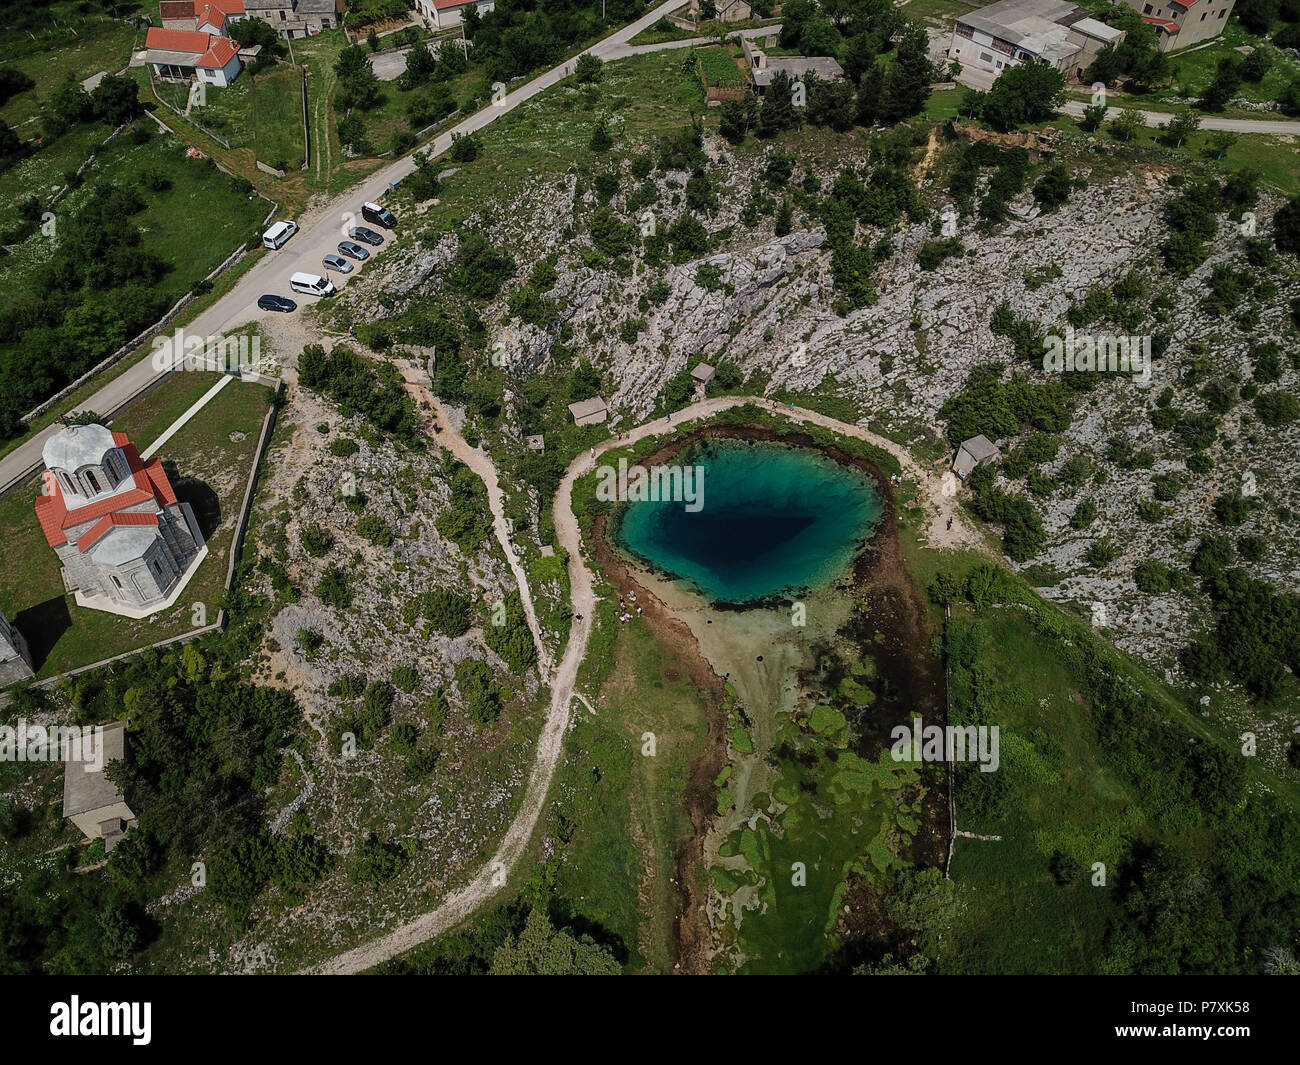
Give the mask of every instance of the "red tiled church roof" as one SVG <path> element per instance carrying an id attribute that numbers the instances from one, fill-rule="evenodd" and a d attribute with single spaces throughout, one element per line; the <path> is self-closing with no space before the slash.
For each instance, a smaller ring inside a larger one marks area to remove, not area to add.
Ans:
<path id="1" fill-rule="evenodd" d="M 118 514 L 108 514 L 80 537 L 76 544 L 78 551 L 84 553 L 109 530 L 114 527 L 123 526 L 159 526 L 158 515 L 150 513 L 132 513 Z"/>
<path id="2" fill-rule="evenodd" d="M 78 540 L 78 548 L 83 551 L 112 525 L 132 525 L 157 524 L 157 516 L 144 514 L 125 514 L 121 512 L 151 500 L 160 507 L 176 504 L 177 498 L 159 458 L 155 457 L 146 466 L 141 459 L 136 448 L 124 433 L 113 433 L 114 444 L 123 449 L 135 486 L 129 490 L 72 510 L 68 508 L 57 479 L 50 479 L 52 494 L 39 497 L 35 503 L 35 511 L 47 541 L 53 548 L 69 542 L 66 530 L 89 521 L 108 518 L 108 524 L 101 520 Z"/>

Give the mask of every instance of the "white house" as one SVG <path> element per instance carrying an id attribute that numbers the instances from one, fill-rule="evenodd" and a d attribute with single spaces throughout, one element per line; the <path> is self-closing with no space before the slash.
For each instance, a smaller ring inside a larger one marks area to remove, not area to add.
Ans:
<path id="1" fill-rule="evenodd" d="M 462 24 L 465 9 L 471 6 L 476 6 L 481 16 L 494 10 L 494 0 L 413 0 L 413 5 L 419 15 L 439 29 L 445 29 Z"/>
<path id="2" fill-rule="evenodd" d="M 1125 0 L 1127 5 L 1140 13 L 1144 21 L 1156 28 L 1159 47 L 1163 51 L 1172 51 L 1216 37 L 1222 33 L 1236 0 L 1139 0 Z"/>
<path id="3" fill-rule="evenodd" d="M 150 28 L 146 36 L 146 59 L 159 77 L 181 80 L 196 78 L 202 83 L 226 87 L 237 78 L 240 72 L 239 45 L 231 38 L 206 32 Z"/>

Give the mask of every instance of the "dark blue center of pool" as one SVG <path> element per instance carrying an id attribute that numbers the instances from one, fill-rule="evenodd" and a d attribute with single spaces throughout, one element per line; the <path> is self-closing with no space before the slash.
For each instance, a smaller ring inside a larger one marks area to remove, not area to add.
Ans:
<path id="1" fill-rule="evenodd" d="M 707 442 L 669 461 L 703 468 L 703 507 L 690 512 L 682 501 L 637 501 L 627 504 L 615 538 L 621 547 L 662 573 L 687 581 L 714 603 L 743 604 L 803 591 L 837 577 L 873 531 L 883 508 L 873 480 L 812 450 L 768 443 L 723 440 Z"/>

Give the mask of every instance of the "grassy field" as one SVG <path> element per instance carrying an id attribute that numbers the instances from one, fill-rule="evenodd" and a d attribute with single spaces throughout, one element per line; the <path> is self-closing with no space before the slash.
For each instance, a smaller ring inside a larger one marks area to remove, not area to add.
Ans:
<path id="1" fill-rule="evenodd" d="M 9 100 L 0 110 L 0 117 L 24 137 L 30 137 L 32 131 L 23 127 L 29 123 L 39 123 L 43 101 L 66 80 L 82 81 L 99 72 L 115 73 L 128 65 L 137 32 L 125 22 L 103 18 L 83 21 L 78 27 L 65 16 L 58 20 L 64 28 L 63 32 L 51 24 L 48 42 L 35 41 L 23 34 L 0 34 L 0 63 L 12 64 L 36 82 L 35 87 Z"/>
<path id="2" fill-rule="evenodd" d="M 305 157 L 301 108 L 302 95 L 300 74 L 289 65 L 281 63 L 255 75 L 246 72 L 229 87 L 207 87 L 201 103 L 196 98 L 189 110 L 190 123 L 229 142 L 231 150 L 248 149 L 255 159 L 279 169 L 295 170 L 301 167 Z M 142 85 L 142 96 L 152 92 L 183 113 L 190 98 L 190 84 L 154 79 L 151 90 L 147 71 L 141 70 L 136 74 Z"/>
<path id="3" fill-rule="evenodd" d="M 88 123 L 78 125 L 0 174 L 0 203 L 4 204 L 7 221 L 15 220 L 12 204 L 24 195 L 35 195 L 44 205 L 67 184 L 65 175 L 78 169 L 112 133 L 112 128 L 100 123 Z M 85 176 L 90 177 L 97 171 L 93 167 Z"/>
<path id="4" fill-rule="evenodd" d="M 1009 795 L 1004 816 L 989 820 L 957 808 L 958 828 L 979 834 L 1001 835 L 1001 841 L 958 839 L 951 870 L 966 917 L 957 932 L 949 968 L 963 973 L 1093 972 L 1100 961 L 1102 938 L 1116 905 L 1113 893 L 1080 878 L 1063 887 L 1054 881 L 1047 864 L 1058 849 L 1089 870 L 1096 861 L 1115 871 L 1133 836 L 1142 836 L 1147 819 L 1130 788 L 1100 758 L 1099 741 L 1073 676 L 1014 606 L 994 609 L 980 624 L 980 654 L 998 680 L 996 693 L 1002 737 L 1000 774 L 1004 774 Z"/>
<path id="5" fill-rule="evenodd" d="M 707 86 L 736 87 L 747 85 L 748 77 L 737 64 L 732 50 L 720 48 L 702 48 L 696 53 L 702 78 Z"/>
<path id="6" fill-rule="evenodd" d="M 225 259 L 241 243 L 251 239 L 266 210 L 266 202 L 254 194 L 239 190 L 231 178 L 219 173 L 208 160 L 187 158 L 184 142 L 170 136 L 154 135 L 140 145 L 126 132 L 113 140 L 100 154 L 81 188 L 73 191 L 59 205 L 58 215 L 72 214 L 91 196 L 96 179 L 125 185 L 140 182 L 147 175 L 166 184 L 157 190 L 140 185 L 147 206 L 132 219 L 142 232 L 142 247 L 176 266 L 161 283 L 171 299 L 178 298 Z M 3 299 L 8 306 L 18 301 L 32 281 L 36 265 L 46 260 L 53 246 L 38 233 L 0 263 L 0 278 L 5 282 Z M 104 127 L 93 127 L 102 140 Z"/>
<path id="7" fill-rule="evenodd" d="M 174 374 L 171 378 L 122 412 L 112 420 L 111 426 L 114 431 L 127 433 L 142 452 L 156 440 L 187 410 L 205 394 L 223 376 L 215 372 L 182 372 Z"/>
<path id="8" fill-rule="evenodd" d="M 1127 160 L 1134 165 L 1142 163 L 1168 163 L 1211 166 L 1223 174 L 1249 167 L 1259 170 L 1263 184 L 1286 196 L 1300 192 L 1300 146 L 1286 138 L 1252 134 L 1239 136 L 1220 161 L 1207 156 L 1209 133 L 1197 132 L 1178 149 L 1170 148 L 1158 142 L 1162 132 L 1157 127 L 1142 127 L 1131 141 L 1119 141 L 1110 135 L 1108 125 L 1119 113 L 1113 109 L 1107 116 L 1107 123 L 1095 136 L 1081 133 L 1076 119 L 1062 115 L 1049 124 L 1084 139 L 1081 144 L 1091 140 L 1101 146 L 1106 156 Z"/>
<path id="9" fill-rule="evenodd" d="M 643 623 L 618 624 L 611 610 L 602 611 L 591 653 L 597 659 L 616 663 L 593 701 L 600 711 L 596 717 L 575 703 L 576 726 L 570 734 L 568 754 L 558 782 L 562 816 L 577 826 L 558 871 L 555 889 L 573 907 L 572 920 L 592 922 L 618 938 L 629 950 L 633 971 L 670 972 L 674 956 L 674 918 L 679 902 L 674 884 L 677 847 L 691 829 L 683 804 L 691 760 L 703 749 L 708 729 L 702 696 L 690 683 L 678 653 L 660 646 Z M 654 733 L 657 751 L 652 758 L 642 755 L 643 733 Z"/>
<path id="10" fill-rule="evenodd" d="M 1178 99 L 1180 92 L 1195 100 L 1209 87 L 1219 62 L 1228 57 L 1240 59 L 1243 55 L 1235 49 L 1245 46 L 1264 49 L 1272 60 L 1272 67 L 1259 83 L 1243 81 L 1233 96 L 1253 102 L 1268 102 L 1274 100 L 1289 83 L 1300 75 L 1300 61 L 1290 56 L 1246 31 L 1235 19 L 1228 19 L 1221 38 L 1204 47 L 1190 49 L 1171 55 L 1171 62 L 1175 73 L 1171 89 L 1157 95 L 1165 99 Z"/>
<path id="11" fill-rule="evenodd" d="M 666 18 L 662 18 L 631 38 L 629 44 L 635 46 L 654 44 L 672 41 L 689 39 L 697 35 L 694 31 L 685 29 L 671 22 Z"/>
<path id="12" fill-rule="evenodd" d="M 974 10 L 983 5 L 973 2 L 969 3 L 962 0 L 908 0 L 898 6 L 910 18 L 951 30 L 953 20 L 958 16 Z"/>
<path id="13" fill-rule="evenodd" d="M 698 79 L 682 72 L 683 55 L 668 52 L 635 56 L 607 66 L 600 85 L 579 87 L 569 83 L 543 94 L 516 109 L 476 134 L 485 148 L 477 161 L 459 166 L 441 185 L 436 203 L 431 201 L 420 216 L 420 234 L 450 230 L 485 202 L 516 203 L 532 181 L 560 179 L 572 166 L 588 174 L 630 143 L 645 151 L 659 134 L 681 128 L 691 110 L 703 110 L 703 89 Z M 597 119 L 607 118 L 615 141 L 614 152 L 604 156 L 586 147 Z M 398 191 L 395 210 L 412 214 L 414 206 L 407 193 Z M 539 246 L 551 247 L 552 234 L 539 234 Z"/>
<path id="14" fill-rule="evenodd" d="M 58 558 L 45 540 L 32 508 L 40 483 L 34 482 L 0 500 L 0 530 L 24 567 L 5 567 L 0 576 L 0 610 L 26 634 L 42 678 L 191 630 L 192 604 L 204 603 L 209 623 L 215 621 L 224 584 L 235 519 L 251 467 L 262 421 L 272 397 L 265 386 L 233 382 L 168 442 L 162 454 L 179 497 L 190 502 L 207 534 L 209 554 L 174 608 L 138 621 L 80 607 L 63 591 Z M 209 388 L 215 375 L 180 373 L 155 390 L 122 424 L 145 433 L 194 402 L 199 377 Z M 231 433 L 242 432 L 245 438 L 232 442 Z"/>

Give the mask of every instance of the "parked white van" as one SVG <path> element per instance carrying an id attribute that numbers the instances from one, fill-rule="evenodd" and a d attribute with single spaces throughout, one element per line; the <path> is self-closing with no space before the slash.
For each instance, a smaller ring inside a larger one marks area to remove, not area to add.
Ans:
<path id="1" fill-rule="evenodd" d="M 263 243 L 266 248 L 276 250 L 285 244 L 299 229 L 297 223 L 293 221 L 279 221 L 272 226 L 263 234 Z"/>
<path id="2" fill-rule="evenodd" d="M 297 292 L 324 297 L 333 295 L 336 291 L 335 286 L 327 279 L 318 275 L 303 272 L 293 273 L 290 279 L 290 287 Z"/>

